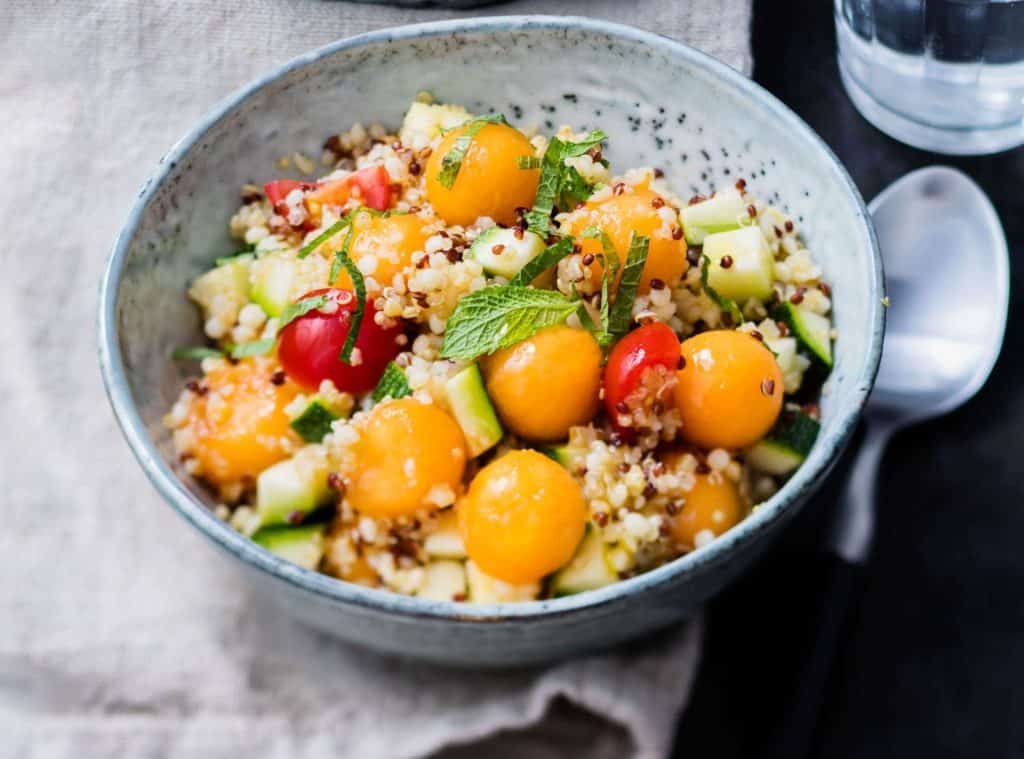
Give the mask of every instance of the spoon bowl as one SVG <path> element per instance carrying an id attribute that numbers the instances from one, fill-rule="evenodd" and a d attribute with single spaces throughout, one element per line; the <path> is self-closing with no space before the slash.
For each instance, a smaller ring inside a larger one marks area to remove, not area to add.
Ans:
<path id="1" fill-rule="evenodd" d="M 963 404 L 978 391 L 990 373 L 1000 349 L 1006 318 L 1009 290 L 1007 245 L 1001 224 L 988 198 L 970 178 L 954 168 L 935 166 L 912 172 L 888 187 L 869 204 L 884 261 L 890 303 L 881 365 L 867 413 L 875 421 L 898 427 L 946 413 Z"/>
<path id="2" fill-rule="evenodd" d="M 878 467 L 889 438 L 900 428 L 952 411 L 970 399 L 984 384 L 1000 351 L 1006 322 L 1009 292 L 1008 250 L 1001 224 L 987 196 L 972 180 L 956 169 L 939 166 L 913 171 L 887 188 L 869 204 L 884 265 L 888 308 L 882 358 L 874 389 L 867 406 L 865 435 L 836 508 L 829 542 L 830 554 L 820 558 L 821 596 L 813 607 L 812 645 L 798 668 L 786 714 L 776 724 L 776 732 L 766 742 L 765 757 L 806 758 L 817 725 L 819 707 L 850 604 L 869 556 L 874 532 Z"/>

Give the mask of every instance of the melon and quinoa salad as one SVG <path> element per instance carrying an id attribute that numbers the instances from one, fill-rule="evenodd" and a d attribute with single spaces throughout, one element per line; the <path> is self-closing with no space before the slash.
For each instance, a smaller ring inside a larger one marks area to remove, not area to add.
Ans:
<path id="1" fill-rule="evenodd" d="M 496 113 L 476 115 L 423 94 L 411 105 L 398 132 L 357 125 L 328 139 L 320 164 L 299 154 L 278 164 L 301 177 L 242 187 L 242 204 L 228 226 L 241 248 L 192 282 L 187 294 L 200 308 L 209 345 L 175 352 L 201 368 L 165 417 L 183 468 L 216 493 L 218 516 L 275 555 L 346 581 L 430 599 L 481 602 L 525 601 L 592 590 L 656 567 L 716 540 L 772 495 L 805 458 L 819 430 L 817 400 L 832 363 L 829 289 L 790 216 L 752 195 L 742 180 L 707 197 L 679 198 L 657 168 L 632 168 L 618 175 L 602 154 L 608 135 L 562 127 L 552 136 L 522 132 Z"/>

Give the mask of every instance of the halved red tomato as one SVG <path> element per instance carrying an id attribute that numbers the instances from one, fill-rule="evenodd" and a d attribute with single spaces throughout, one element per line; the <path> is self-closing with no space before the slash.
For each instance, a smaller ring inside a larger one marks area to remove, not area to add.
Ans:
<path id="1" fill-rule="evenodd" d="M 372 389 L 380 378 L 386 366 L 400 351 L 399 337 L 402 333 L 400 326 L 383 327 L 375 322 L 375 309 L 371 301 L 367 302 L 350 364 L 342 362 L 339 357 L 348 334 L 353 315 L 357 307 L 357 298 L 350 290 L 327 287 L 304 294 L 303 299 L 323 295 L 337 308 L 312 310 L 281 329 L 278 351 L 279 361 L 286 374 L 297 383 L 307 389 L 316 389 L 324 379 L 330 379 L 339 391 L 357 393 Z"/>
<path id="2" fill-rule="evenodd" d="M 658 386 L 673 380 L 679 362 L 680 342 L 672 329 L 665 324 L 657 322 L 639 327 L 626 335 L 612 349 L 604 370 L 604 401 L 609 415 L 620 431 L 625 430 L 619 419 L 629 415 L 647 401 L 653 401 L 660 395 Z M 640 399 L 640 390 L 650 382 L 652 391 Z"/>

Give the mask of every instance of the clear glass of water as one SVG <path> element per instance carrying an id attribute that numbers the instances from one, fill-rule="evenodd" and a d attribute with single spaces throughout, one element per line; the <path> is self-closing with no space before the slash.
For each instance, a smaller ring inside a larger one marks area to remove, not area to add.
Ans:
<path id="1" fill-rule="evenodd" d="M 1024 0 L 834 0 L 841 76 L 847 92 L 861 113 L 879 129 L 911 146 L 948 154 L 975 154 L 992 153 L 1024 144 Z"/>

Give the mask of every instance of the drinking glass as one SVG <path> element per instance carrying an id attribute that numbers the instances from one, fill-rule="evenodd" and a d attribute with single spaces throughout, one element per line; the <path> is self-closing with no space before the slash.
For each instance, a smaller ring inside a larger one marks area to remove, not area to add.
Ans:
<path id="1" fill-rule="evenodd" d="M 1024 143 L 1024 0 L 834 0 L 841 78 L 850 97 L 861 113 L 880 130 L 901 141 L 920 148 L 948 154 L 981 154 L 1004 150 Z"/>

